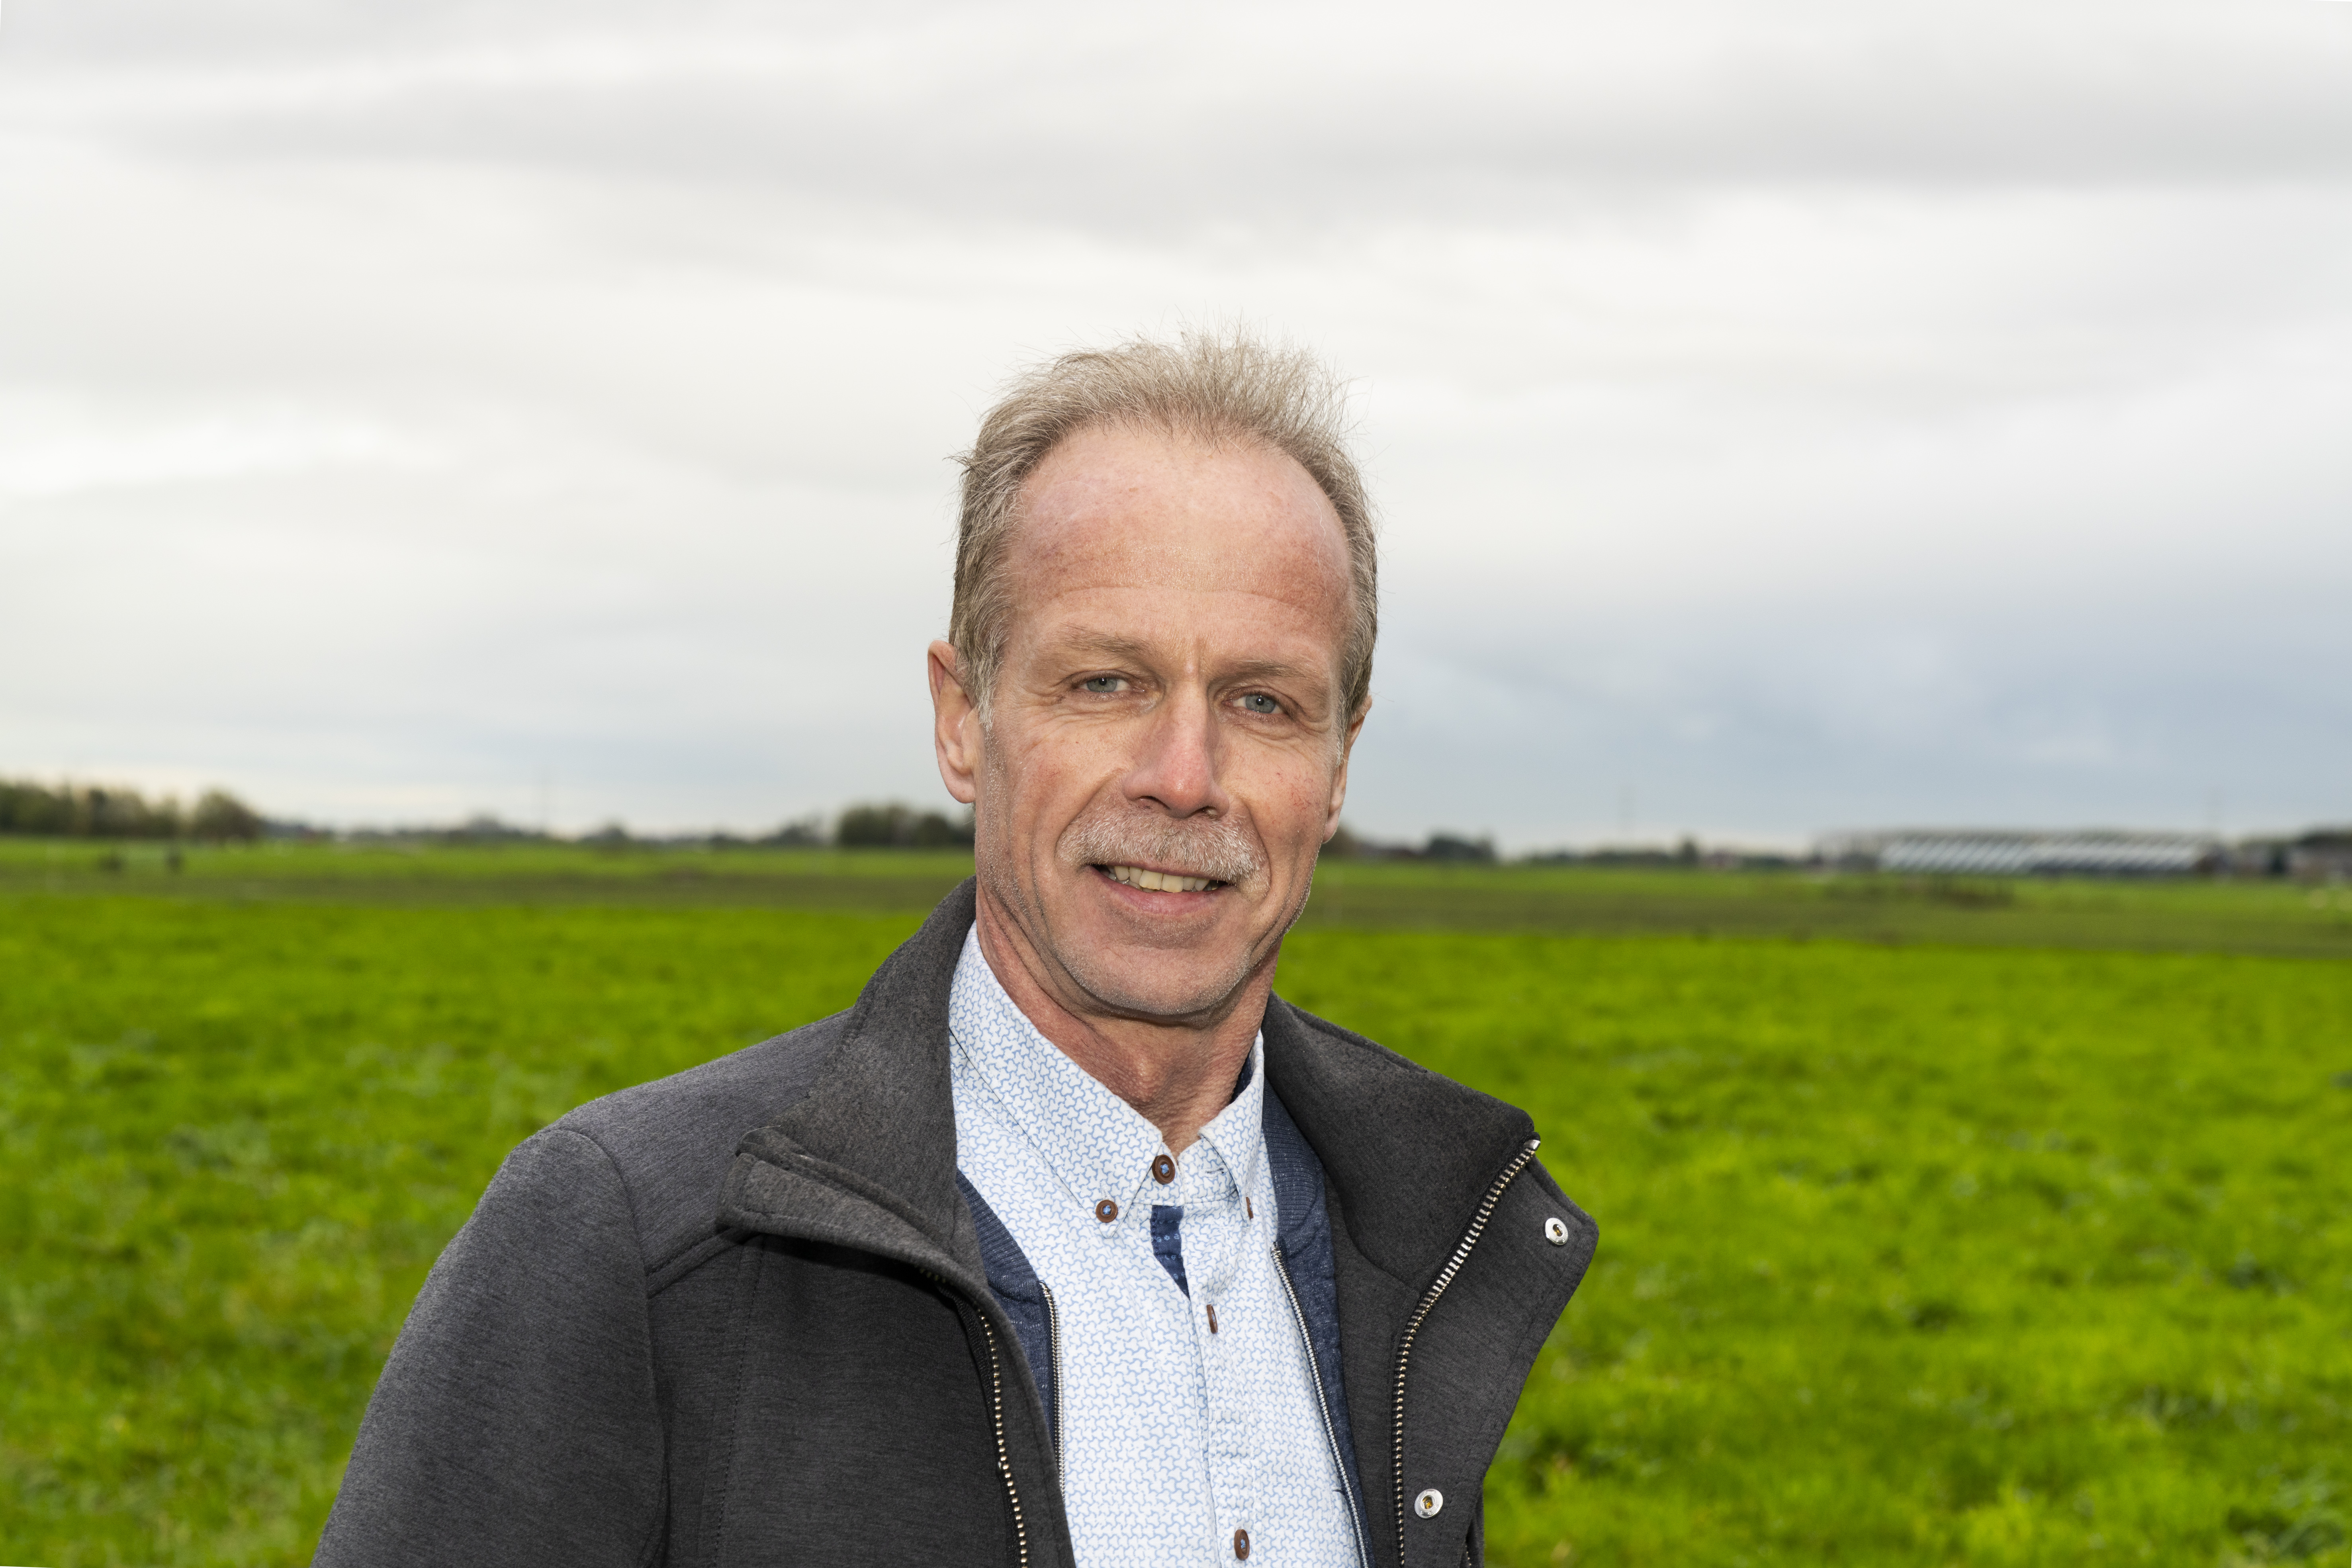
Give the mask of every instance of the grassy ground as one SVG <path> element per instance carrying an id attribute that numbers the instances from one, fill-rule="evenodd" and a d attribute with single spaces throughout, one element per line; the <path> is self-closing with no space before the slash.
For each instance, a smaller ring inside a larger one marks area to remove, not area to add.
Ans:
<path id="1" fill-rule="evenodd" d="M 1554 1174 L 1602 1220 L 1601 1260 L 1539 1364 L 1488 1491 L 1495 1560 L 1512 1564 L 2258 1563 L 2340 1551 L 2352 1413 L 2352 1186 L 2342 1160 L 2352 1115 L 2352 965 L 2235 953 L 2045 951 L 1702 937 L 1311 928 L 1293 936 L 1281 984 L 1287 995 L 1534 1110 Z M 0 893 L 0 1562 L 281 1563 L 305 1560 L 377 1367 L 424 1271 L 509 1146 L 581 1099 L 677 1068 L 844 1005 L 915 916 L 751 907 L 363 903 Z"/>
<path id="2" fill-rule="evenodd" d="M 662 1075 L 845 1005 L 911 921 L 770 911 L 362 908 L 43 898 L 0 904 L 0 1561 L 19 1564 L 307 1562 L 367 1393 L 416 1287 L 509 1146 L 574 1104 L 624 1084 Z"/>
<path id="3" fill-rule="evenodd" d="M 1339 860 L 1321 867 L 1304 925 L 1369 929 L 1538 930 L 1614 934 L 1694 933 L 1953 944 L 2238 952 L 2352 958 L 2352 889 L 2306 887 L 2282 881 L 1996 880 L 1523 865 L 1490 866 Z M 0 890 L 109 895 L 135 892 L 206 899 L 440 905 L 510 903 L 821 909 L 895 914 L 924 911 L 972 868 L 969 854 L 756 848 L 607 848 L 560 844 L 451 846 L 279 842 L 215 847 L 0 838 Z"/>
<path id="4" fill-rule="evenodd" d="M 2046 1563 L 2259 1561 L 2340 1554 L 2352 1405 L 2352 1183 L 2343 1163 L 2352 1121 L 2352 972 L 2342 965 L 2254 958 L 1311 932 L 1287 958 L 1287 994 L 1534 1111 L 1551 1170 L 1603 1225 L 1597 1265 L 1538 1366 L 1488 1492 L 1496 1559 L 1516 1563 Z"/>
<path id="5" fill-rule="evenodd" d="M 972 870 L 969 853 L 887 850 L 662 848 L 535 843 L 459 845 L 273 841 L 252 845 L 175 846 L 159 842 L 106 843 L 0 837 L 0 891 L 113 895 L 128 892 L 208 900 L 416 904 L 750 905 L 894 913 L 925 910 Z"/>

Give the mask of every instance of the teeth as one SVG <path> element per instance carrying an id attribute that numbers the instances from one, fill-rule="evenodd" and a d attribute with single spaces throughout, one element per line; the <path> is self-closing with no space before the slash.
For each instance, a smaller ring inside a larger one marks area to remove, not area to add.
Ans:
<path id="1" fill-rule="evenodd" d="M 1212 887 L 1212 879 L 1152 870 L 1130 866 L 1112 866 L 1105 868 L 1113 879 L 1145 890 L 1202 891 Z"/>

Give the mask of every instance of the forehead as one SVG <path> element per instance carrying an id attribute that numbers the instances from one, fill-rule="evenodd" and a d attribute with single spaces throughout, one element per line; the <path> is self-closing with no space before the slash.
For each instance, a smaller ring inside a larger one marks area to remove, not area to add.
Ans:
<path id="1" fill-rule="evenodd" d="M 1135 589 L 1249 597 L 1318 617 L 1344 616 L 1349 585 L 1347 543 L 1338 513 L 1311 476 L 1287 455 L 1247 440 L 1211 441 L 1187 434 L 1097 425 L 1067 437 L 1041 461 L 1024 488 L 1021 517 L 1009 545 L 1007 564 L 1031 606 L 1067 595 Z"/>

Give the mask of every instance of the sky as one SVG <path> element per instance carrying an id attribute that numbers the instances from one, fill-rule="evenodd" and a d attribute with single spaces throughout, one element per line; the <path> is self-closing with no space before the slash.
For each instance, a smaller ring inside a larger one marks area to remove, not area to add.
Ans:
<path id="1" fill-rule="evenodd" d="M 1672 838 L 1798 845 L 1818 831 L 1906 824 L 2279 830 L 2352 816 L 2352 5 L 2319 0 L 1969 5 L 1058 5 L 7 0 L 0 9 L 0 774 L 234 789 L 272 816 L 347 825 L 497 816 L 529 825 L 756 831 L 863 798 L 949 805 L 930 759 L 922 657 L 948 614 L 955 453 L 1011 373 L 1066 348 L 1234 322 L 1318 350 L 1348 377 L 1383 534 L 1383 635 L 1347 817 L 1372 837 L 1483 832 L 1512 849 Z"/>

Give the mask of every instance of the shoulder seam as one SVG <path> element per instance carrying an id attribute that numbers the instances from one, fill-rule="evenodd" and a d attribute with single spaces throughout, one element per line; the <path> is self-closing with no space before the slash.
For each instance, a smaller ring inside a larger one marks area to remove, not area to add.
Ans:
<path id="1" fill-rule="evenodd" d="M 542 1134 L 557 1134 L 579 1140 L 595 1150 L 613 1173 L 628 1205 L 632 1234 L 636 1243 L 641 1267 L 645 1266 L 645 1237 L 636 1195 L 625 1172 L 603 1142 L 589 1132 L 557 1122 L 542 1130 Z"/>
<path id="2" fill-rule="evenodd" d="M 645 1277 L 647 1299 L 660 1295 L 751 1235 L 746 1228 L 719 1226 L 715 1215 L 711 1233 L 682 1245 L 661 1259 L 646 1267 Z"/>

